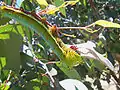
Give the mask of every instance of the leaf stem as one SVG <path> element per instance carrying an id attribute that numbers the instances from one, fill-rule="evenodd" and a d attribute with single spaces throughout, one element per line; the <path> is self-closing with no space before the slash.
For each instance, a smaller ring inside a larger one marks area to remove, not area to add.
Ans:
<path id="1" fill-rule="evenodd" d="M 85 27 L 57 27 L 58 30 L 62 30 L 69 29 L 74 30 L 79 29 L 84 30 L 88 28 Z"/>

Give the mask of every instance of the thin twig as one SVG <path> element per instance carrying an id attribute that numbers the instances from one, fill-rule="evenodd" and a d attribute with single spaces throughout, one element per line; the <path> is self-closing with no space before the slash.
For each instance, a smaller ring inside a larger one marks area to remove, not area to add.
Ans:
<path id="1" fill-rule="evenodd" d="M 88 28 L 84 27 L 57 27 L 58 30 L 62 30 L 69 29 L 75 30 L 76 29 L 80 29 L 84 30 Z"/>
<path id="2" fill-rule="evenodd" d="M 47 65 L 40 60 L 38 59 L 33 50 L 32 46 L 28 40 L 26 39 L 28 38 L 25 38 L 27 43 L 28 43 L 28 46 L 32 54 L 33 58 L 34 61 L 40 63 L 38 64 L 42 65 L 42 68 L 46 70 L 46 74 L 48 75 L 50 79 L 54 86 L 55 84 L 55 82 L 51 74 L 48 69 Z M 54 87 L 56 87 L 55 85 Z"/>
<path id="3" fill-rule="evenodd" d="M 93 30 L 90 28 L 88 28 L 96 24 L 93 23 L 89 25 L 84 27 L 57 27 L 57 30 L 69 30 L 67 29 L 72 30 L 84 30 L 90 33 L 94 33 L 98 31 L 99 31 L 99 29 L 97 30 Z"/>
<path id="4" fill-rule="evenodd" d="M 7 83 L 9 81 L 12 71 L 11 69 L 7 78 Z"/>

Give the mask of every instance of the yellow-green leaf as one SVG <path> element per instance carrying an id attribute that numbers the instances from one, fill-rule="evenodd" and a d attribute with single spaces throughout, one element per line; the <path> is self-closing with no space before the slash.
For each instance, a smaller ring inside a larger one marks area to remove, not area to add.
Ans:
<path id="1" fill-rule="evenodd" d="M 3 68 L 6 64 L 6 58 L 4 57 L 0 57 L 0 71 L 2 67 Z"/>
<path id="2" fill-rule="evenodd" d="M 47 7 L 47 12 L 45 13 L 49 14 L 53 14 L 57 11 L 59 11 L 59 8 L 53 5 L 49 5 L 48 9 Z"/>
<path id="3" fill-rule="evenodd" d="M 83 0 L 84 7 L 85 6 L 87 5 L 87 1 L 85 0 Z"/>
<path id="4" fill-rule="evenodd" d="M 35 0 L 41 5 L 48 6 L 48 4 L 46 0 Z"/>
<path id="5" fill-rule="evenodd" d="M 71 67 L 76 66 L 83 63 L 81 56 L 74 51 L 70 48 L 64 47 L 63 50 L 65 51 L 64 55 L 65 53 L 65 57 L 63 61 L 71 68 Z"/>
<path id="6" fill-rule="evenodd" d="M 103 27 L 111 27 L 116 28 L 120 28 L 120 25 L 116 23 L 111 22 L 104 20 L 100 20 L 96 21 L 93 25 L 95 24 L 99 25 Z"/>
<path id="7" fill-rule="evenodd" d="M 9 39 L 10 38 L 9 34 L 0 34 L 0 39 Z"/>
<path id="8" fill-rule="evenodd" d="M 11 31 L 11 30 L 13 27 L 13 25 L 4 25 L 0 26 L 0 33 L 3 33 Z"/>
<path id="9" fill-rule="evenodd" d="M 76 79 L 80 80 L 81 78 L 78 72 L 73 68 L 69 68 L 69 66 L 61 60 L 61 61 L 55 64 L 66 74 L 69 78 Z"/>
<path id="10" fill-rule="evenodd" d="M 66 1 L 67 5 L 74 5 L 78 2 L 80 1 L 78 0 L 74 0 L 76 1 Z"/>
<path id="11" fill-rule="evenodd" d="M 54 2 L 56 7 L 58 7 L 64 3 L 64 0 L 55 0 Z M 65 7 L 64 7 L 59 10 L 65 17 L 66 15 Z"/>
<path id="12" fill-rule="evenodd" d="M 76 0 L 74 1 L 66 1 L 62 4 L 57 7 L 51 8 L 53 9 L 48 9 L 46 13 L 47 14 L 53 14 L 57 11 L 62 10 L 60 9 L 64 8 L 69 5 L 74 5 L 80 0 Z"/>

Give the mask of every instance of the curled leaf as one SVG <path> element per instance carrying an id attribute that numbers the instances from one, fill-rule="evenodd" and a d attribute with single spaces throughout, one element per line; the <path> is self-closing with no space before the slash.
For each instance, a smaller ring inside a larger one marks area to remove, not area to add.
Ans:
<path id="1" fill-rule="evenodd" d="M 95 59 L 100 61 L 101 62 L 111 70 L 114 71 L 114 67 L 110 61 L 101 54 L 97 52 L 97 51 L 93 48 L 97 46 L 92 42 L 90 41 L 87 42 L 82 44 L 77 44 L 74 46 L 78 48 L 77 49 L 76 51 L 82 56 L 89 58 Z M 70 45 L 69 47 L 71 47 Z M 73 47 L 72 49 L 74 49 Z"/>
<path id="2" fill-rule="evenodd" d="M 73 79 L 67 79 L 63 80 L 59 82 L 62 87 L 66 90 L 88 90 L 86 86 L 81 82 L 77 80 Z"/>

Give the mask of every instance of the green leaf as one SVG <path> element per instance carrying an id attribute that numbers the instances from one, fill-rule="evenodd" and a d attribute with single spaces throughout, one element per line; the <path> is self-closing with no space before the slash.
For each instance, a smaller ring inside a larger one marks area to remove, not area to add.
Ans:
<path id="1" fill-rule="evenodd" d="M 12 27 L 13 31 L 15 28 L 16 32 L 16 33 L 20 34 L 20 37 L 21 35 L 24 39 L 25 35 L 25 34 L 23 30 L 24 30 L 24 27 L 21 25 L 17 25 L 16 24 L 12 25 Z"/>
<path id="2" fill-rule="evenodd" d="M 0 33 L 7 32 L 11 31 L 13 27 L 13 25 L 2 25 L 4 26 L 0 26 Z"/>
<path id="3" fill-rule="evenodd" d="M 77 79 L 80 80 L 81 78 L 78 72 L 73 68 L 69 68 L 69 66 L 68 66 L 63 62 L 62 61 L 58 63 L 55 64 L 68 76 L 68 77 L 73 79 Z"/>
<path id="4" fill-rule="evenodd" d="M 7 5 L 11 5 L 12 0 L 4 0 L 4 1 Z"/>
<path id="5" fill-rule="evenodd" d="M 0 39 L 9 39 L 10 38 L 9 34 L 0 34 Z"/>
<path id="6" fill-rule="evenodd" d="M 67 63 L 65 64 L 69 66 L 69 68 L 75 67 L 73 66 L 78 66 L 79 64 L 83 64 L 83 61 L 80 55 L 70 48 L 66 46 L 65 47 L 63 43 L 62 48 L 65 52 L 64 53 L 65 56 L 63 60 L 61 60 L 65 63 Z M 61 43 L 62 43 L 62 42 L 61 41 Z"/>
<path id="7" fill-rule="evenodd" d="M 79 3 L 79 0 L 71 1 L 58 0 L 54 0 L 56 1 L 54 2 L 57 7 L 53 7 L 52 4 L 50 8 L 49 6 L 50 9 L 47 10 L 46 14 L 53 14 L 57 11 L 61 11 L 63 14 L 64 15 L 66 16 L 65 7 L 69 5 L 75 5 L 78 1 Z"/>
<path id="8" fill-rule="evenodd" d="M 5 81 L 7 78 L 10 71 L 8 70 L 3 70 L 2 68 L 0 75 L 0 79 L 3 81 Z"/>
<path id="9" fill-rule="evenodd" d="M 41 5 L 48 6 L 48 4 L 46 0 L 35 0 Z"/>
<path id="10" fill-rule="evenodd" d="M 23 89 L 22 86 L 13 85 L 10 89 L 11 90 L 25 90 L 27 89 Z"/>
<path id="11" fill-rule="evenodd" d="M 111 22 L 104 20 L 100 20 L 96 21 L 94 24 L 93 22 L 93 26 L 95 24 L 99 25 L 103 27 L 108 27 L 111 28 L 109 27 L 116 28 L 120 28 L 120 25 L 116 23 Z"/>
<path id="12" fill-rule="evenodd" d="M 5 84 L 1 84 L 0 86 L 0 90 L 9 90 L 10 86 L 6 85 L 5 87 Z"/>
<path id="13" fill-rule="evenodd" d="M 33 0 L 24 0 L 21 5 L 21 7 L 25 10 L 30 11 L 34 11 L 36 7 L 33 3 Z"/>
<path id="14" fill-rule="evenodd" d="M 23 27 L 25 35 L 27 36 L 29 42 L 32 43 L 32 37 L 34 33 L 30 28 L 24 27 Z"/>
<path id="15" fill-rule="evenodd" d="M 33 90 L 40 90 L 40 87 L 38 86 L 33 86 Z"/>
<path id="16" fill-rule="evenodd" d="M 54 1 L 55 5 L 56 7 L 57 5 L 57 7 L 63 4 L 64 2 L 64 0 L 56 0 Z M 60 7 L 60 11 L 63 15 L 67 16 L 66 15 L 65 7 L 61 8 Z"/>
<path id="17" fill-rule="evenodd" d="M 16 71 L 17 73 L 20 68 L 20 53 L 19 52 L 21 44 L 20 36 L 14 32 L 8 32 L 6 33 L 10 35 L 10 39 L 0 40 L 0 51 L 1 49 L 0 53 L 0 57 L 5 57 L 6 58 L 6 62 L 7 62 L 5 67 L 3 68 L 6 69 L 10 69 Z"/>
<path id="18" fill-rule="evenodd" d="M 85 0 L 83 0 L 84 7 L 85 6 L 87 5 L 87 1 Z"/>
<path id="19" fill-rule="evenodd" d="M 27 70 L 31 70 L 31 68 L 35 65 L 35 61 L 34 63 L 33 58 L 24 53 L 21 52 L 20 55 L 21 63 L 23 68 Z"/>
<path id="20" fill-rule="evenodd" d="M 0 71 L 6 64 L 6 58 L 4 57 L 0 57 Z"/>
<path id="21" fill-rule="evenodd" d="M 43 76 L 42 79 L 41 83 L 42 81 L 41 85 L 42 83 L 41 87 L 41 90 L 49 90 L 49 84 L 50 86 L 49 78 L 45 76 Z"/>
<path id="22" fill-rule="evenodd" d="M 91 71 L 94 71 L 94 67 L 95 67 L 101 71 L 105 69 L 105 65 L 102 63 L 96 60 L 90 59 L 91 63 L 90 69 L 91 69 L 89 73 L 91 73 Z"/>
<path id="23" fill-rule="evenodd" d="M 28 82 L 29 81 L 38 77 L 38 74 L 34 71 L 36 70 L 32 71 L 32 70 L 28 72 L 27 72 L 25 76 L 27 77 L 25 78 Z M 38 83 L 38 82 L 37 81 L 37 83 Z"/>
<path id="24" fill-rule="evenodd" d="M 25 85 L 24 89 L 27 90 L 40 90 L 41 86 L 41 81 L 38 79 L 34 80 L 34 79 L 30 81 Z M 48 89 L 44 89 L 42 90 L 46 90 Z"/>
<path id="25" fill-rule="evenodd" d="M 0 34 L 2 34 L 2 35 L 6 33 L 6 32 L 15 31 L 13 32 L 18 33 L 23 37 L 26 35 L 24 34 L 22 25 L 18 24 L 11 24 L 13 25 L 6 24 L 8 25 L 4 25 L 0 26 Z M 7 36 L 8 37 L 8 35 L 4 35 Z M 8 38 L 8 39 L 9 39 L 10 38 Z"/>
<path id="26" fill-rule="evenodd" d="M 10 21 L 10 19 L 5 17 L 1 17 L 0 15 L 0 25 L 3 25 Z"/>

